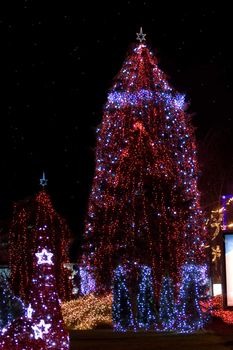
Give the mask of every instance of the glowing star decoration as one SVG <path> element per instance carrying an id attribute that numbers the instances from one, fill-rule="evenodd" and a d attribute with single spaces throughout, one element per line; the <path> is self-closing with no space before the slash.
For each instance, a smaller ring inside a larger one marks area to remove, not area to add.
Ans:
<path id="1" fill-rule="evenodd" d="M 221 209 L 214 211 L 214 210 L 211 212 L 210 225 L 214 230 L 212 237 L 212 241 L 213 240 L 217 237 L 219 233 L 223 222 L 224 212 L 224 208 L 221 208 Z"/>
<path id="2" fill-rule="evenodd" d="M 53 265 L 53 263 L 51 259 L 52 259 L 53 255 L 54 254 L 49 252 L 45 249 L 42 250 L 42 251 L 35 254 L 38 259 L 38 264 L 44 264 Z"/>
<path id="3" fill-rule="evenodd" d="M 34 332 L 34 336 L 36 340 L 39 339 L 43 339 L 43 334 L 41 330 L 35 325 L 36 326 L 32 326 L 32 328 Z"/>
<path id="4" fill-rule="evenodd" d="M 140 27 L 140 32 L 135 34 L 137 35 L 137 40 L 141 41 L 139 42 L 141 43 L 146 40 L 146 34 L 143 33 L 142 27 Z"/>
<path id="5" fill-rule="evenodd" d="M 210 248 L 212 249 L 212 262 L 216 262 L 218 258 L 222 257 L 221 256 L 221 252 L 220 245 L 216 245 L 216 248 L 212 248 L 214 247 Z"/>
<path id="6" fill-rule="evenodd" d="M 43 172 L 42 178 L 40 180 L 40 185 L 44 188 L 46 186 L 47 186 L 48 181 L 45 176 L 45 172 Z"/>
<path id="7" fill-rule="evenodd" d="M 26 317 L 29 319 L 33 318 L 32 317 L 32 313 L 34 313 L 34 311 L 32 307 L 31 308 L 31 304 L 29 304 L 29 306 L 26 310 Z"/>
<path id="8" fill-rule="evenodd" d="M 48 331 L 51 326 L 51 324 L 45 324 L 45 321 L 43 320 L 41 320 L 39 324 L 35 324 L 32 328 L 34 331 L 35 340 L 36 339 L 43 339 L 43 334 L 48 334 Z"/>

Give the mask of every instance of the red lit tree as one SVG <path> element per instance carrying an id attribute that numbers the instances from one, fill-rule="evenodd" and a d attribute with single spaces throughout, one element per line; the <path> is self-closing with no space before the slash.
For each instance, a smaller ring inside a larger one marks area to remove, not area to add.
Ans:
<path id="1" fill-rule="evenodd" d="M 38 248 L 38 244 L 42 236 L 49 236 L 48 246 L 47 248 L 54 252 L 55 276 L 59 296 L 63 301 L 71 298 L 71 282 L 67 271 L 62 264 L 69 262 L 68 251 L 69 241 L 71 237 L 69 229 L 65 221 L 54 209 L 49 196 L 43 189 L 34 197 L 15 205 L 12 224 L 9 237 L 9 257 L 11 273 L 10 275 L 11 287 L 15 294 L 21 297 L 24 301 L 28 302 L 30 286 L 32 275 L 33 258 Z"/>
<path id="2" fill-rule="evenodd" d="M 58 350 L 69 350 L 69 336 L 67 331 L 64 326 L 61 311 L 60 302 L 58 294 L 55 275 L 56 273 L 56 267 L 53 261 L 55 256 L 49 248 L 50 244 L 50 235 L 43 230 L 41 232 L 41 226 L 38 226 L 39 235 L 38 244 L 38 250 L 31 258 L 32 264 L 31 268 L 32 272 L 30 288 L 28 300 L 29 304 L 25 316 L 14 320 L 0 335 L 0 349 L 5 350 L 46 350 L 51 349 Z"/>
<path id="3" fill-rule="evenodd" d="M 152 269 L 158 298 L 160 292 L 162 277 L 169 275 L 177 286 L 181 278 L 181 269 L 185 262 L 202 264 L 204 256 L 204 235 L 197 183 L 198 172 L 194 131 L 189 117 L 184 111 L 184 96 L 175 92 L 173 88 L 169 85 L 163 72 L 158 68 L 156 59 L 145 44 L 145 35 L 140 32 L 138 38 L 140 42 L 133 48 L 116 78 L 113 87 L 108 95 L 101 126 L 97 131 L 98 135 L 96 155 L 96 167 L 86 223 L 84 250 L 84 262 L 92 267 L 99 292 L 109 290 L 112 282 L 113 270 L 120 264 L 128 263 L 149 265 Z"/>

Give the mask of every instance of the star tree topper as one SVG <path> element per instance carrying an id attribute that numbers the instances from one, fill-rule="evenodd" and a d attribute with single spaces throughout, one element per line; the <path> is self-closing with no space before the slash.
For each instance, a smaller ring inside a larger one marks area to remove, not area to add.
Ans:
<path id="1" fill-rule="evenodd" d="M 44 188 L 46 186 L 47 186 L 48 181 L 45 176 L 45 172 L 43 172 L 42 178 L 40 180 L 40 185 Z"/>
<path id="2" fill-rule="evenodd" d="M 46 264 L 53 265 L 53 263 L 51 259 L 52 259 L 53 255 L 54 254 L 49 252 L 45 249 L 42 250 L 42 251 L 35 254 L 38 259 L 38 264 Z"/>
<path id="3" fill-rule="evenodd" d="M 141 26 L 140 28 L 140 32 L 135 34 L 137 35 L 137 40 L 141 41 L 139 42 L 142 43 L 144 41 L 146 41 L 146 34 L 143 33 L 142 28 Z"/>

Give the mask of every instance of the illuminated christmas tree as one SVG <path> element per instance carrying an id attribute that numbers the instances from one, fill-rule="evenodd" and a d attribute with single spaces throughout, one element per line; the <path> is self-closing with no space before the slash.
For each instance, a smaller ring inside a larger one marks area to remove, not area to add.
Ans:
<path id="1" fill-rule="evenodd" d="M 107 291 L 111 288 L 113 272 L 118 265 L 134 263 L 151 267 L 156 297 L 158 301 L 163 276 L 168 275 L 172 278 L 177 296 L 182 267 L 186 263 L 203 264 L 205 234 L 199 200 L 200 196 L 197 187 L 198 170 L 194 132 L 189 116 L 185 111 L 185 97 L 174 90 L 167 81 L 164 73 L 158 68 L 157 61 L 145 42 L 145 35 L 141 30 L 138 34 L 138 44 L 133 47 L 115 80 L 113 86 L 108 95 L 101 126 L 97 131 L 96 167 L 86 223 L 84 251 L 87 266 L 91 266 L 95 277 L 98 292 Z"/>
<path id="2" fill-rule="evenodd" d="M 204 327 L 208 320 L 208 314 L 205 312 L 203 312 L 200 304 L 200 300 L 203 300 L 205 296 L 206 280 L 206 270 L 205 266 L 196 266 L 192 264 L 184 264 L 182 271 L 182 282 L 179 295 L 178 315 L 177 330 L 182 333 L 189 333 L 196 330 Z"/>
<path id="3" fill-rule="evenodd" d="M 151 328 L 155 328 L 156 322 L 156 317 L 155 302 L 153 284 L 151 269 L 147 266 L 141 266 L 140 271 L 140 276 L 138 292 L 137 299 L 137 324 L 139 328 L 147 330 Z"/>
<path id="4" fill-rule="evenodd" d="M 176 314 L 176 307 L 174 297 L 174 287 L 172 281 L 169 277 L 170 276 L 164 276 L 162 280 L 161 295 L 160 295 L 159 316 L 160 321 L 162 329 L 167 331 L 175 329 L 174 328 L 175 322 L 178 318 Z"/>
<path id="5" fill-rule="evenodd" d="M 35 271 L 36 272 L 33 276 L 32 281 L 32 287 L 30 293 L 30 299 L 31 316 L 34 324 L 32 328 L 34 332 L 35 339 L 43 339 L 46 343 L 48 349 L 59 349 L 64 350 L 69 349 L 69 341 L 68 332 L 65 330 L 61 312 L 60 301 L 58 295 L 55 276 L 56 266 L 53 262 L 54 256 L 49 247 L 50 238 L 44 240 L 44 237 L 40 240 L 44 243 L 39 246 L 39 251 L 35 254 L 37 259 Z"/>
<path id="6" fill-rule="evenodd" d="M 126 277 L 127 271 L 123 267 L 119 265 L 114 273 L 113 286 L 113 303 L 112 307 L 113 325 L 115 330 L 118 331 L 123 332 L 129 329 L 134 329 L 135 325 L 133 316 L 132 305 L 130 299 L 129 291 L 127 285 Z"/>
<path id="7" fill-rule="evenodd" d="M 40 181 L 43 189 L 34 197 L 16 204 L 14 210 L 13 220 L 9 236 L 9 257 L 11 273 L 10 278 L 12 290 L 26 302 L 28 302 L 32 274 L 33 258 L 38 249 L 38 245 L 41 237 L 49 237 L 48 248 L 54 252 L 55 276 L 59 297 L 63 300 L 68 300 L 71 296 L 72 287 L 68 271 L 64 267 L 64 263 L 69 262 L 68 252 L 69 242 L 71 235 L 68 227 L 64 219 L 55 211 L 50 198 L 44 188 L 47 182 L 43 173 L 43 177 Z"/>
<path id="8" fill-rule="evenodd" d="M 68 333 L 65 329 L 61 314 L 60 301 L 58 296 L 55 275 L 56 267 L 53 262 L 53 253 L 47 248 L 50 244 L 50 240 L 49 236 L 41 236 L 40 237 L 39 251 L 33 256 L 32 279 L 31 288 L 29 294 L 29 305 L 24 316 L 13 321 L 11 325 L 5 329 L 0 338 L 0 349 L 7 350 L 30 350 L 34 349 L 43 350 L 69 350 L 69 338 Z"/>

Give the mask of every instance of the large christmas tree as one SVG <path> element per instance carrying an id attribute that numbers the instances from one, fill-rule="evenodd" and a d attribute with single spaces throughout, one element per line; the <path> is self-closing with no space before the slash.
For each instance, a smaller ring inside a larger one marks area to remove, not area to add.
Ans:
<path id="1" fill-rule="evenodd" d="M 198 172 L 194 132 L 189 116 L 185 112 L 184 95 L 178 94 L 168 83 L 165 75 L 158 67 L 156 59 L 145 43 L 145 35 L 141 30 L 138 34 L 138 44 L 133 47 L 122 67 L 108 95 L 101 126 L 97 131 L 96 168 L 90 200 L 85 234 L 84 257 L 85 263 L 93 269 L 98 291 L 108 291 L 111 287 L 113 271 L 119 265 L 131 263 L 133 267 L 138 264 L 150 266 L 153 274 L 156 295 L 159 296 L 163 276 L 170 275 L 176 287 L 181 279 L 181 270 L 184 263 L 197 264 L 204 262 L 204 235 L 197 183 Z"/>
<path id="2" fill-rule="evenodd" d="M 50 198 L 44 189 L 46 182 L 44 175 L 40 182 L 44 188 L 33 197 L 28 199 L 15 205 L 13 218 L 9 238 L 9 253 L 11 274 L 10 279 L 12 289 L 16 295 L 20 296 L 25 302 L 28 302 L 33 270 L 33 258 L 38 249 L 38 247 L 41 237 L 49 237 L 47 244 L 48 248 L 54 252 L 55 276 L 59 297 L 63 300 L 67 300 L 71 298 L 72 287 L 68 272 L 63 265 L 69 261 L 68 253 L 69 243 L 71 236 L 70 231 L 64 219 L 55 211 Z"/>

